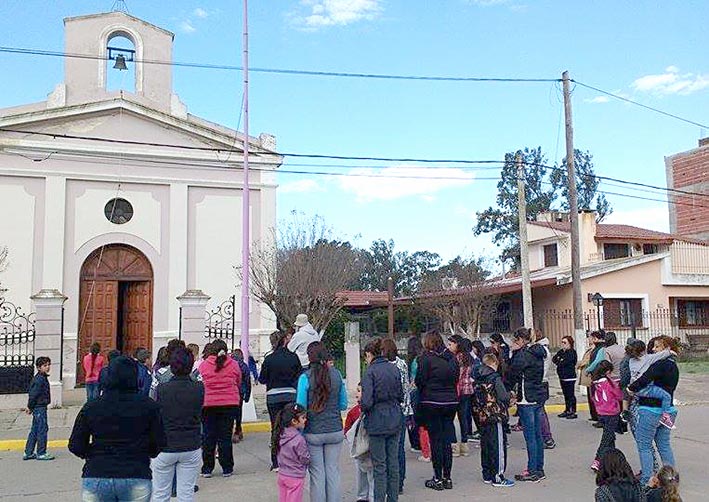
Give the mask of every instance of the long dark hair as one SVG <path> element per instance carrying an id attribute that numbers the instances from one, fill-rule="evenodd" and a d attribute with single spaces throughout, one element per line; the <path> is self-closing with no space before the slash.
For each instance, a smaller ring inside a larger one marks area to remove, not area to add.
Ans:
<path id="1" fill-rule="evenodd" d="M 595 381 L 604 378 L 609 371 L 613 371 L 613 364 L 606 360 L 601 360 L 592 372 L 592 380 Z"/>
<path id="2" fill-rule="evenodd" d="M 445 345 L 442 336 L 436 331 L 430 331 L 424 335 L 423 346 L 426 350 L 436 353 L 442 353 L 445 349 Z"/>
<path id="3" fill-rule="evenodd" d="M 293 421 L 306 414 L 307 410 L 300 405 L 292 402 L 285 405 L 285 406 L 276 416 L 272 432 L 271 443 L 271 450 L 274 456 L 277 456 L 280 450 L 280 438 L 284 431 L 291 425 Z"/>
<path id="4" fill-rule="evenodd" d="M 462 367 L 467 367 L 472 366 L 473 360 L 471 355 L 471 351 L 473 347 L 471 340 L 464 338 L 458 343 L 458 351 L 456 355 L 457 360 Z"/>
<path id="5" fill-rule="evenodd" d="M 228 358 L 227 353 L 228 349 L 227 345 L 225 341 L 221 339 L 216 339 L 212 344 L 212 355 L 216 355 L 216 367 L 215 371 L 217 372 L 221 371 L 224 367 L 226 363 Z"/>
<path id="6" fill-rule="evenodd" d="M 484 355 L 486 351 L 484 344 L 479 340 L 474 340 L 470 343 L 475 351 L 478 358 L 481 359 Z"/>
<path id="7" fill-rule="evenodd" d="M 94 364 L 97 357 L 101 350 L 101 345 L 97 342 L 93 342 L 90 347 L 91 360 L 90 373 L 93 373 Z"/>
<path id="8" fill-rule="evenodd" d="M 679 492 L 679 486 L 680 478 L 679 474 L 675 469 L 675 468 L 669 465 L 665 465 L 660 469 L 656 475 L 662 490 L 662 502 L 683 502 Z"/>
<path id="9" fill-rule="evenodd" d="M 607 451 L 600 460 L 600 465 L 596 475 L 596 485 L 599 486 L 609 484 L 613 482 L 625 482 L 636 483 L 636 481 L 632 468 L 629 464 L 623 452 L 614 448 Z"/>
<path id="10" fill-rule="evenodd" d="M 154 372 L 158 369 L 163 368 L 169 366 L 169 352 L 167 346 L 162 346 L 158 351 L 155 364 L 153 368 Z"/>
<path id="11" fill-rule="evenodd" d="M 418 335 L 414 335 L 409 338 L 407 344 L 407 362 L 410 368 L 412 362 L 419 356 L 423 348 L 420 337 Z"/>
<path id="12" fill-rule="evenodd" d="M 307 349 L 307 353 L 310 364 L 310 384 L 314 395 L 313 403 L 308 405 L 313 412 L 318 413 L 322 411 L 331 394 L 331 383 L 329 369 L 327 362 L 331 357 L 328 351 L 322 342 L 312 342 Z"/>

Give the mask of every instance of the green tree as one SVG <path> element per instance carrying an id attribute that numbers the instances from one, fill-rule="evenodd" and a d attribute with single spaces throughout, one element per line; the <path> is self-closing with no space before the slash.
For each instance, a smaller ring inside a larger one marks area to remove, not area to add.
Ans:
<path id="1" fill-rule="evenodd" d="M 588 151 L 581 151 L 577 149 L 574 152 L 574 163 L 577 179 L 577 198 L 579 210 L 595 210 L 597 214 L 597 223 L 612 213 L 612 208 L 603 193 L 597 193 L 600 181 L 595 175 L 592 154 Z M 561 209 L 569 211 L 568 196 L 568 177 L 566 169 L 566 157 L 563 158 L 560 168 L 554 170 L 550 177 L 551 182 L 560 190 Z"/>

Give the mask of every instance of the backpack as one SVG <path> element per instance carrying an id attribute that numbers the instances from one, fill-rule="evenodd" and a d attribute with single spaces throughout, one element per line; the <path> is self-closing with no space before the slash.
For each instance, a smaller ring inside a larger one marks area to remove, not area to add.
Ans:
<path id="1" fill-rule="evenodd" d="M 499 423 L 506 423 L 508 419 L 506 406 L 498 402 L 496 395 L 494 382 L 476 382 L 472 396 L 471 402 L 472 410 L 478 424 L 482 426 Z"/>

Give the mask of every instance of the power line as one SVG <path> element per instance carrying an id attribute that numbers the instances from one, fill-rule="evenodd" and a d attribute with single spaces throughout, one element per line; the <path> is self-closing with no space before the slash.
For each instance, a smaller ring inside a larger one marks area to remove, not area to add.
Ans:
<path id="1" fill-rule="evenodd" d="M 534 83 L 559 82 L 561 79 L 534 78 L 469 77 L 388 74 L 349 72 L 336 72 L 293 69 L 263 68 L 249 68 L 249 72 L 320 77 L 333 77 L 379 79 L 384 80 L 408 80 L 454 82 L 492 82 L 515 83 Z M 73 53 L 36 49 L 0 46 L 0 52 L 31 55 L 98 60 L 110 60 L 107 56 Z M 138 63 L 221 70 L 232 71 L 243 71 L 243 66 L 233 65 L 142 59 L 133 60 Z"/>
<path id="2" fill-rule="evenodd" d="M 409 163 L 441 164 L 478 165 L 493 164 L 505 165 L 506 161 L 498 160 L 442 159 L 429 159 L 409 157 L 390 157 L 358 156 L 281 152 L 272 152 L 264 155 L 275 155 L 283 157 L 362 161 Z M 241 151 L 231 148 L 221 148 L 186 145 L 176 145 L 172 144 L 118 139 L 36 131 L 28 131 L 5 128 L 0 128 L 0 132 L 6 132 L 29 135 L 48 136 L 54 138 L 72 139 L 126 145 L 159 147 L 208 152 L 227 153 L 237 153 Z M 584 174 L 585 177 L 592 177 L 601 181 L 610 181 L 618 183 L 675 193 L 682 195 L 692 196 L 709 197 L 709 194 L 653 185 L 596 174 L 592 175 Z M 541 167 L 566 172 L 564 168 L 539 163 L 525 162 L 525 165 Z"/>
<path id="3" fill-rule="evenodd" d="M 688 119 L 682 117 L 638 102 L 630 99 L 598 88 L 572 79 L 571 81 L 581 86 L 611 97 L 643 108 L 674 119 L 703 128 L 709 128 L 709 125 L 704 124 Z"/>

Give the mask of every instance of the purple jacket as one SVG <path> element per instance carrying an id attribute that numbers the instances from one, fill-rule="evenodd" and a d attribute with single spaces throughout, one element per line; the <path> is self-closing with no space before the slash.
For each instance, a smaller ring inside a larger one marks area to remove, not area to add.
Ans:
<path id="1" fill-rule="evenodd" d="M 306 475 L 307 468 L 310 463 L 310 454 L 304 436 L 294 427 L 289 426 L 283 432 L 280 439 L 280 448 L 277 457 L 280 475 L 296 478 L 304 478 Z"/>

